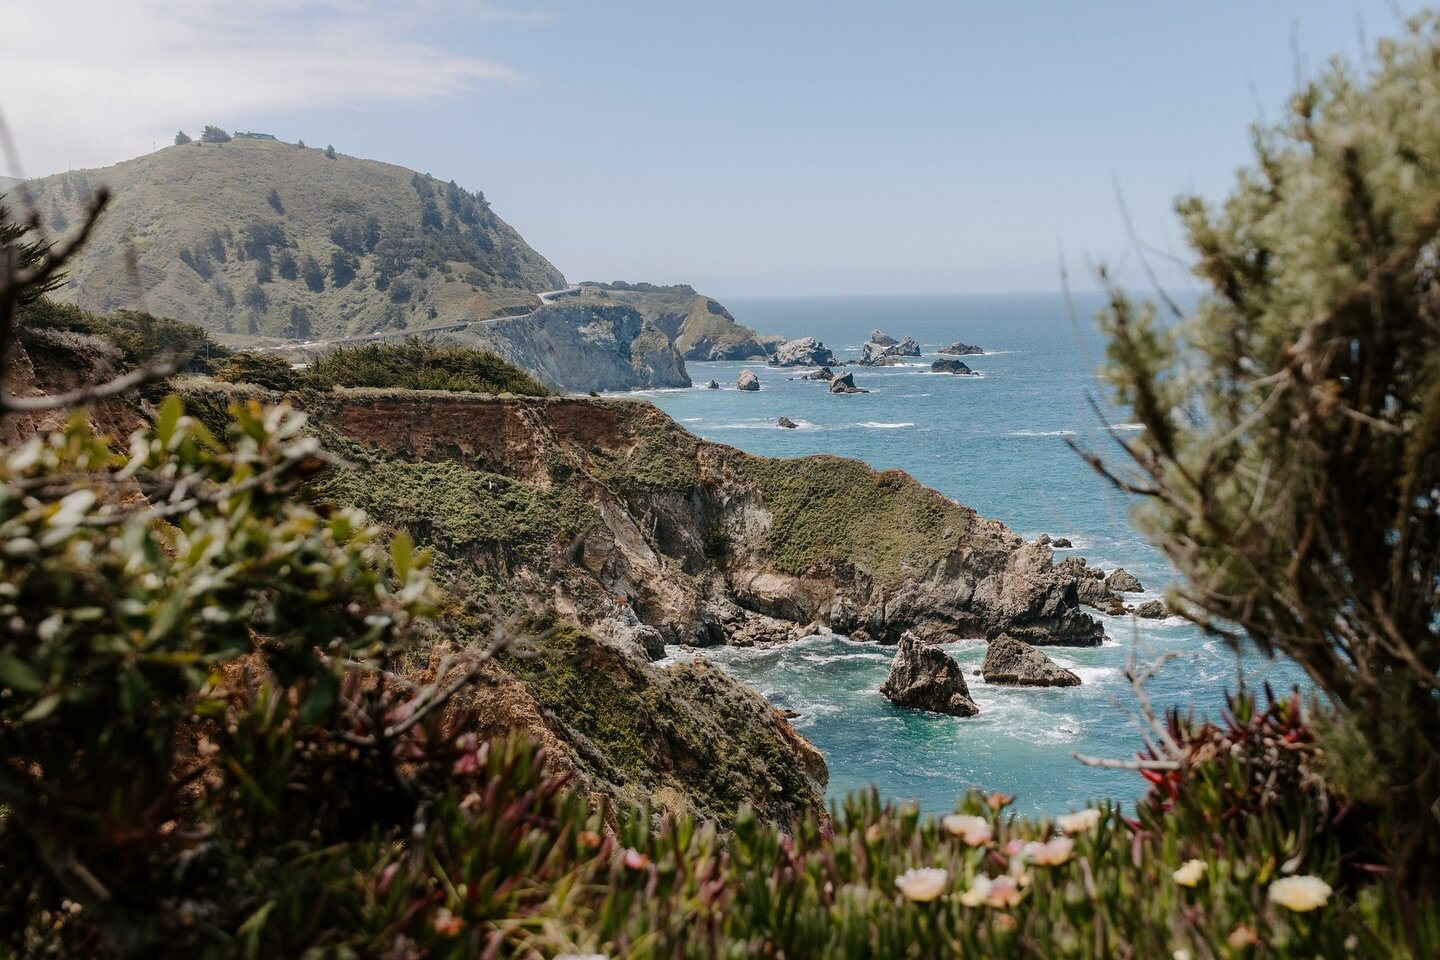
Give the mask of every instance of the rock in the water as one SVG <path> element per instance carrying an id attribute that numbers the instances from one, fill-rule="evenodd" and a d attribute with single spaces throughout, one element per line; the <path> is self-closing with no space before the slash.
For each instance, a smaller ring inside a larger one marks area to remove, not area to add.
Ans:
<path id="1" fill-rule="evenodd" d="M 743 369 L 737 377 L 736 384 L 736 389 L 742 391 L 758 391 L 760 388 L 760 381 L 757 375 L 751 371 Z"/>
<path id="2" fill-rule="evenodd" d="M 936 647 L 923 645 L 917 636 L 907 633 L 900 639 L 890 672 L 880 689 L 881 694 L 898 705 L 957 716 L 973 716 L 980 711 L 971 698 L 961 668 L 953 659 Z"/>
<path id="3" fill-rule="evenodd" d="M 856 362 L 861 365 L 870 366 L 892 365 L 903 362 L 900 358 L 920 356 L 920 345 L 909 335 L 898 341 L 877 329 L 872 331 L 870 338 L 863 346 L 862 355 Z"/>
<path id="4" fill-rule="evenodd" d="M 769 365 L 782 367 L 795 366 L 825 366 L 837 363 L 833 354 L 820 340 L 813 337 L 806 337 L 780 343 L 768 360 Z"/>
<path id="5" fill-rule="evenodd" d="M 982 355 L 986 352 L 981 347 L 967 344 L 959 341 L 938 351 L 941 354 L 961 356 L 970 355 Z"/>
<path id="6" fill-rule="evenodd" d="M 778 418 L 778 426 L 782 428 L 791 429 L 796 429 L 798 425 L 787 417 L 782 416 Z"/>
<path id="7" fill-rule="evenodd" d="M 719 385 L 717 381 L 712 379 L 707 382 L 706 387 L 708 389 L 719 389 Z"/>
<path id="8" fill-rule="evenodd" d="M 960 360 L 940 358 L 932 362 L 931 372 L 938 373 L 947 373 L 965 376 L 975 376 L 975 372 Z"/>
<path id="9" fill-rule="evenodd" d="M 1050 545 L 1056 549 L 1069 549 L 1073 548 L 1073 542 L 1068 538 L 1057 538 L 1052 540 Z"/>
<path id="10" fill-rule="evenodd" d="M 987 683 L 1011 685 L 1044 686 L 1072 686 L 1081 684 L 1078 675 L 1056 664 L 1045 654 L 1024 642 L 1003 634 L 990 642 L 980 672 Z"/>
<path id="11" fill-rule="evenodd" d="M 836 394 L 869 393 L 869 390 L 855 386 L 852 373 L 847 372 L 836 376 L 830 381 L 829 393 Z"/>
<path id="12" fill-rule="evenodd" d="M 833 379 L 834 374 L 830 367 L 826 366 L 806 375 L 803 379 L 818 381 L 829 381 Z"/>
<path id="13" fill-rule="evenodd" d="M 1061 561 L 1055 568 L 1057 574 L 1067 578 L 1073 578 L 1078 602 L 1095 608 L 1109 615 L 1122 615 L 1125 611 L 1124 604 L 1117 595 L 1110 590 L 1105 581 L 1103 571 L 1086 565 L 1085 558 L 1072 556 Z"/>
<path id="14" fill-rule="evenodd" d="M 1147 619 L 1163 619 L 1168 616 L 1168 611 L 1164 603 L 1160 600 L 1150 600 L 1138 605 L 1133 612 L 1135 616 Z"/>
<path id="15" fill-rule="evenodd" d="M 1105 585 L 1110 591 L 1120 593 L 1130 593 L 1143 592 L 1143 587 L 1136 577 L 1121 568 L 1117 568 L 1105 579 Z"/>
<path id="16" fill-rule="evenodd" d="M 1052 543 L 1052 539 L 1048 533 L 1042 533 L 1037 539 L 1037 543 L 1044 545 L 1048 545 Z"/>

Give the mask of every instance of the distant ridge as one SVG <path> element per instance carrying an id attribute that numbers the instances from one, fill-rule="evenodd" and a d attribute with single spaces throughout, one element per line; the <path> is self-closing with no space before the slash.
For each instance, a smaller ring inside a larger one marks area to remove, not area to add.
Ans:
<path id="1" fill-rule="evenodd" d="M 196 143 L 170 147 L 108 168 L 67 172 L 31 182 L 42 219 L 57 233 L 78 221 L 87 198 L 103 183 L 115 194 L 112 206 L 57 297 L 100 312 L 130 306 L 192 322 L 235 344 L 281 339 L 309 340 L 527 312 L 540 304 L 536 293 L 565 286 L 564 276 L 491 209 L 485 196 L 398 166 L 265 139 L 238 138 L 222 144 Z"/>

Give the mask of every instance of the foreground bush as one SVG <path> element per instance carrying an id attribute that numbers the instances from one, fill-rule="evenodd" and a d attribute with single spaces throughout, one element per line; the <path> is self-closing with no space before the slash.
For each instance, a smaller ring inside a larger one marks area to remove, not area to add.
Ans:
<path id="1" fill-rule="evenodd" d="M 318 358 L 300 374 L 302 385 L 317 389 L 329 389 L 336 386 L 463 391 L 492 394 L 508 393 L 527 396 L 546 396 L 551 392 L 525 372 L 490 353 L 470 348 L 439 346 L 414 337 L 397 344 L 370 344 L 354 347 L 342 347 Z"/>
<path id="2" fill-rule="evenodd" d="M 1168 324 L 1116 291 L 1103 321 L 1111 338 L 1109 378 L 1145 430 L 1124 444 L 1136 467 L 1115 479 L 1143 498 L 1137 519 L 1181 574 L 1175 589 L 1182 613 L 1224 635 L 1291 656 L 1340 709 L 1339 735 L 1359 749 L 1332 750 L 1333 759 L 1359 758 L 1347 779 L 1385 812 L 1393 859 L 1418 883 L 1440 890 L 1440 559 L 1440 57 L 1440 17 L 1417 20 L 1402 41 L 1382 41 L 1368 75 L 1337 65 L 1295 95 L 1286 119 L 1256 133 L 1256 161 L 1221 207 L 1187 197 L 1179 206 L 1207 295 L 1192 314 Z"/>

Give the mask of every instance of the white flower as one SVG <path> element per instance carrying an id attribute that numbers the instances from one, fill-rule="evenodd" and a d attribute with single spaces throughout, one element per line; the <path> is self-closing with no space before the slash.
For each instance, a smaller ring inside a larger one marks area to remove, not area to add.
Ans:
<path id="1" fill-rule="evenodd" d="M 948 871 L 942 868 L 911 868 L 896 879 L 896 885 L 905 897 L 915 902 L 929 902 L 938 898 L 943 892 L 948 879 Z"/>
<path id="2" fill-rule="evenodd" d="M 1186 887 L 1196 887 L 1208 867 L 1207 863 L 1198 859 L 1191 859 L 1173 872 L 1172 876 L 1176 883 Z"/>
<path id="3" fill-rule="evenodd" d="M 964 906 L 971 907 L 977 907 L 986 903 L 991 894 L 993 885 L 991 880 L 986 876 L 982 874 L 976 877 L 968 890 L 960 894 L 959 899 Z"/>
<path id="4" fill-rule="evenodd" d="M 1174 960 L 1192 960 L 1192 954 L 1187 948 L 1177 948 L 1172 955 Z"/>
<path id="5" fill-rule="evenodd" d="M 970 888 L 958 897 L 963 906 L 978 907 L 984 905 L 996 908 L 1004 908 L 1016 906 L 1022 898 L 1022 884 L 1013 877 L 1003 875 L 993 880 L 982 874 L 975 878 Z"/>
<path id="6" fill-rule="evenodd" d="M 1073 851 L 1074 845 L 1074 840 L 1068 837 L 1057 837 L 1047 842 L 1031 842 L 1026 844 L 1023 850 L 1023 854 L 1026 860 L 1038 866 L 1059 866 L 1068 861 Z"/>
<path id="7" fill-rule="evenodd" d="M 1326 903 L 1332 892 L 1332 888 L 1325 881 L 1313 876 L 1293 876 L 1276 881 L 1269 887 L 1269 899 L 1278 904 L 1294 912 L 1305 912 L 1317 909 Z"/>
<path id="8" fill-rule="evenodd" d="M 1067 834 L 1076 834 L 1093 830 L 1097 828 L 1101 820 L 1102 815 L 1100 809 L 1088 808 L 1077 812 L 1061 816 L 1057 819 L 1057 823 L 1061 830 Z"/>
<path id="9" fill-rule="evenodd" d="M 981 846 L 988 842 L 993 836 L 993 831 L 989 823 L 983 817 L 970 815 L 951 814 L 942 818 L 942 826 L 953 835 L 962 837 L 965 843 L 971 846 Z"/>

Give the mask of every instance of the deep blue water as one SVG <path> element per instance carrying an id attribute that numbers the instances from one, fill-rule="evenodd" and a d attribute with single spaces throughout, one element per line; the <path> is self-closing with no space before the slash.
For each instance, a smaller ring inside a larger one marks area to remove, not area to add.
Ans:
<path id="1" fill-rule="evenodd" d="M 1086 399 L 1108 396 L 1094 375 L 1104 350 L 1092 319 L 1100 300 L 1080 295 L 1072 311 L 1059 295 L 753 299 L 726 301 L 738 320 L 763 333 L 819 337 L 842 359 L 855 356 L 872 328 L 919 340 L 926 355 L 908 367 L 850 368 L 869 394 L 828 395 L 825 384 L 797 379 L 803 370 L 779 370 L 760 363 L 688 363 L 696 389 L 644 393 L 694 433 L 759 454 L 782 456 L 829 453 L 859 458 L 880 469 L 895 467 L 1030 538 L 1045 533 L 1072 538 L 1078 555 L 1108 570 L 1121 565 L 1139 577 L 1148 592 L 1127 597 L 1131 603 L 1161 595 L 1171 576 L 1167 563 L 1131 527 L 1126 499 L 1090 470 L 1065 443 L 1069 437 L 1120 458 L 1122 454 Z M 775 649 L 713 649 L 701 653 L 750 683 L 776 705 L 800 712 L 795 724 L 826 754 L 833 796 L 873 783 L 886 798 L 914 799 L 930 810 L 948 809 L 965 787 L 980 786 L 1016 794 L 1022 810 L 1058 812 L 1104 796 L 1132 802 L 1146 785 L 1135 773 L 1085 767 L 1070 757 L 1073 752 L 1119 758 L 1132 757 L 1143 738 L 1132 713 L 1134 697 L 1121 673 L 1133 651 L 1143 660 L 1171 651 L 1180 654 L 1146 688 L 1157 705 L 1192 706 L 1203 715 L 1217 712 L 1241 668 L 1249 678 L 1285 686 L 1300 678 L 1294 666 L 1247 656 L 1241 665 L 1227 647 L 1177 618 L 1154 622 L 1102 617 L 1110 641 L 1098 649 L 1048 648 L 1053 659 L 1081 674 L 1082 687 L 1053 690 L 988 687 L 978 676 L 968 682 L 982 713 L 973 719 L 941 717 L 895 707 L 878 694 L 894 649 L 825 635 Z M 956 340 L 981 345 L 988 354 L 964 359 L 981 376 L 968 378 L 928 372 L 937 349 Z M 971 640 L 947 648 L 968 671 L 983 659 L 983 641 Z M 748 367 L 762 379 L 758 394 L 735 391 L 735 376 Z M 1111 419 L 1116 432 L 1134 431 L 1121 412 Z M 801 425 L 794 431 L 775 425 L 782 414 Z M 723 385 L 719 392 L 701 388 L 712 377 Z"/>

